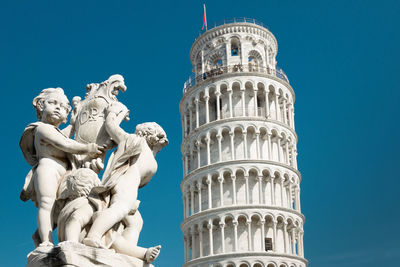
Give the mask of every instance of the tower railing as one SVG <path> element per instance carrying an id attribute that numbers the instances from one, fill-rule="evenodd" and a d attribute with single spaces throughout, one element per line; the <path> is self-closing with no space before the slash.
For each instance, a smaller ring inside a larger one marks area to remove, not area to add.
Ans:
<path id="1" fill-rule="evenodd" d="M 265 28 L 267 29 L 269 28 L 262 23 L 262 22 L 252 18 L 240 17 L 236 17 L 234 18 L 226 19 L 212 23 L 213 24 L 211 24 L 207 26 L 211 26 L 206 29 L 200 31 L 198 37 L 200 37 L 200 36 L 208 31 L 220 26 L 228 24 L 239 23 L 249 23 L 257 25 Z"/>
<path id="2" fill-rule="evenodd" d="M 234 65 L 224 65 L 226 66 L 221 65 L 214 68 L 201 74 L 194 74 L 190 75 L 186 82 L 184 83 L 183 92 L 184 94 L 190 90 L 194 86 L 210 79 L 224 74 L 231 73 L 244 73 L 248 72 L 265 74 L 269 75 L 274 76 L 288 83 L 289 83 L 287 76 L 282 69 L 278 68 L 276 70 L 271 68 L 262 66 L 258 66 L 254 64 L 249 64 L 245 65 L 241 64 L 236 64 Z"/>

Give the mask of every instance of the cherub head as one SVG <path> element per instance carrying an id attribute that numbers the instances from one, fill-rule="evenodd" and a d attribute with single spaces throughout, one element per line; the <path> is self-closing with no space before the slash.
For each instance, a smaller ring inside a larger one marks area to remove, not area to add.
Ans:
<path id="1" fill-rule="evenodd" d="M 136 134 L 145 138 L 149 146 L 153 151 L 154 154 L 158 153 L 161 149 L 167 145 L 168 145 L 168 140 L 165 132 L 162 128 L 161 126 L 154 122 L 145 122 L 147 123 L 143 123 L 136 126 L 135 134 Z"/>
<path id="2" fill-rule="evenodd" d="M 46 88 L 48 89 L 43 89 L 39 95 L 33 99 L 33 105 L 36 110 L 37 116 L 40 121 L 51 124 L 58 127 L 61 124 L 67 121 L 68 114 L 71 109 L 69 102 L 62 88 Z"/>
<path id="3" fill-rule="evenodd" d="M 82 168 L 72 171 L 66 178 L 66 189 L 63 197 L 66 198 L 74 199 L 78 197 L 86 196 L 87 197 L 91 191 L 92 188 L 100 185 L 100 181 L 97 174 L 93 170 L 86 168 Z"/>

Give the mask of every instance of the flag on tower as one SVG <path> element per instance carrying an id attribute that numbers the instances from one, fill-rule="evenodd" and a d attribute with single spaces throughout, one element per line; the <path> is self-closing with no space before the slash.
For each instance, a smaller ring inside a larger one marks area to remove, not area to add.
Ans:
<path id="1" fill-rule="evenodd" d="M 203 4 L 204 10 L 203 23 L 202 30 L 204 30 L 204 27 L 207 31 L 207 23 L 206 12 L 206 8 L 205 4 Z"/>

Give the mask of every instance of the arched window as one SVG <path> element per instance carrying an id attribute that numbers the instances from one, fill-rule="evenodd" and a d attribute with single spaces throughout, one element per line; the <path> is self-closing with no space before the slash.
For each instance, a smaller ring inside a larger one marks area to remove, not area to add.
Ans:
<path id="1" fill-rule="evenodd" d="M 231 43 L 231 56 L 239 56 L 240 52 L 240 44 L 239 39 L 235 38 L 232 38 Z"/>

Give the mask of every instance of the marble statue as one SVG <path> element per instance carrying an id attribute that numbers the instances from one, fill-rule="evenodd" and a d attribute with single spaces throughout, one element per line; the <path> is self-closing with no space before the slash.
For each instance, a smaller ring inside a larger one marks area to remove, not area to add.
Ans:
<path id="1" fill-rule="evenodd" d="M 139 211 L 138 189 L 146 185 L 157 171 L 156 154 L 169 143 L 166 134 L 156 122 L 148 122 L 137 125 L 134 134 L 126 133 L 119 125 L 124 120 L 129 120 L 129 109 L 116 98 L 120 90 L 125 92 L 127 88 L 121 75 L 113 75 L 103 83 L 92 83 L 86 86 L 87 91 L 83 100 L 79 97 L 72 98 L 73 107 L 70 118 L 70 124 L 62 130 L 58 127 L 67 121 L 67 117 L 72 108 L 62 88 L 45 88 L 33 101 L 33 105 L 36 110 L 38 121 L 27 126 L 20 140 L 20 146 L 26 160 L 32 167 L 26 178 L 20 197 L 23 201 L 32 200 L 38 208 L 37 223 L 38 227 L 33 237 L 36 249 L 28 255 L 28 267 L 48 266 L 50 256 L 55 266 L 147 266 L 157 258 L 161 249 L 160 245 L 149 248 L 138 247 L 138 239 L 143 225 L 143 221 Z M 115 151 L 111 154 L 101 180 L 98 175 L 104 168 L 104 162 L 106 151 L 116 146 Z M 56 227 L 59 244 L 53 244 L 52 235 Z M 54 257 L 54 249 L 59 252 L 59 257 Z"/>

